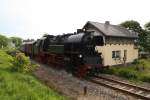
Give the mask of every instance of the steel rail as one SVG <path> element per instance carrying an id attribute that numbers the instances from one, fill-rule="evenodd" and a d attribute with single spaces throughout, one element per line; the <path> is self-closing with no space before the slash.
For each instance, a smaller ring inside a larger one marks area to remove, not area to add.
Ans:
<path id="1" fill-rule="evenodd" d="M 101 76 L 96 76 L 94 77 L 99 78 L 110 81 L 120 84 L 132 87 L 143 91 L 150 92 L 150 89 L 145 87 L 139 86 L 125 82 L 124 82 L 117 80 L 111 79 L 107 77 Z"/>
<path id="2" fill-rule="evenodd" d="M 127 94 L 140 98 L 146 100 L 150 100 L 150 90 L 146 88 L 138 86 L 123 82 L 116 80 L 111 79 L 104 77 L 100 76 L 97 76 L 93 77 L 89 77 L 86 79 L 94 83 L 99 84 L 106 87 L 119 91 L 120 91 Z M 143 91 L 140 93 L 141 92 L 135 92 L 131 91 L 134 89 L 137 90 L 138 88 L 138 91 Z M 146 92 L 147 93 L 148 91 L 148 95 L 144 96 L 146 95 L 141 94 L 141 93 L 145 93 Z M 116 85 L 118 85 L 122 86 L 122 87 L 116 87 Z M 127 88 L 131 88 L 127 90 L 128 89 L 124 89 Z M 114 85 L 112 85 L 113 82 Z M 124 87 L 125 88 L 121 88 L 123 87 Z"/>

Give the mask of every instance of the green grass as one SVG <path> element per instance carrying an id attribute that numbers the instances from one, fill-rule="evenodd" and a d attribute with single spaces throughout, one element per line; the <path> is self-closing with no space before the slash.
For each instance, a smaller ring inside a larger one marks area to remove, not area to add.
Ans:
<path id="1" fill-rule="evenodd" d="M 150 69 L 150 59 L 141 59 L 141 61 L 143 61 L 145 65 L 146 68 Z"/>
<path id="2" fill-rule="evenodd" d="M 140 61 L 144 63 L 144 68 L 142 64 L 139 64 L 137 68 L 137 66 L 133 64 L 128 66 L 119 66 L 111 67 L 109 70 L 105 70 L 104 73 L 111 74 L 121 77 L 125 78 L 131 81 L 138 82 L 149 82 L 150 84 L 150 59 L 141 59 Z"/>
<path id="3" fill-rule="evenodd" d="M 38 81 L 35 77 L 29 74 L 24 74 L 17 72 L 13 72 L 11 69 L 11 62 L 10 64 L 11 59 L 14 59 L 11 56 L 7 55 L 4 51 L 0 50 L 0 100 L 68 100 L 68 98 L 64 96 L 62 96 L 55 91 L 54 91 Z"/>

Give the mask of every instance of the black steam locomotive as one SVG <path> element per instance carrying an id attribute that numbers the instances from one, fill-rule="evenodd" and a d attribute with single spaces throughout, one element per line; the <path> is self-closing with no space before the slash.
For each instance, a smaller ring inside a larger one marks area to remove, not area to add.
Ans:
<path id="1" fill-rule="evenodd" d="M 95 49 L 96 46 L 100 46 L 104 45 L 102 36 L 96 36 L 95 37 L 94 32 L 81 31 L 81 29 L 79 32 L 71 34 L 65 34 L 56 36 L 50 35 L 46 35 L 36 41 L 32 42 L 27 42 L 23 45 L 21 50 L 27 55 L 43 63 L 46 63 L 53 66 L 57 66 L 59 68 L 65 68 L 66 70 L 67 71 L 72 73 L 80 77 L 84 77 L 84 76 L 96 73 L 103 68 L 102 60 L 101 56 Z"/>

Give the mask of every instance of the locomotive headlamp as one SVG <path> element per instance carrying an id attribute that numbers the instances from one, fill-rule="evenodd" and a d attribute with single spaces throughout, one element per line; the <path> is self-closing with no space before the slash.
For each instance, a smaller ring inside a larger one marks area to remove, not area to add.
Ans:
<path id="1" fill-rule="evenodd" d="M 82 58 L 82 54 L 81 55 L 80 53 L 79 58 Z"/>

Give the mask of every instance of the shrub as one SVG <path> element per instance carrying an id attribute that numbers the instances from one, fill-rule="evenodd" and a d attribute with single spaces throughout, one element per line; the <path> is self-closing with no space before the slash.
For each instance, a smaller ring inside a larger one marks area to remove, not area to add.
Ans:
<path id="1" fill-rule="evenodd" d="M 29 57 L 27 57 L 22 53 L 17 53 L 13 60 L 12 61 L 13 66 L 13 70 L 20 72 L 26 73 L 34 71 L 37 67 L 37 65 L 31 63 Z"/>
<path id="2" fill-rule="evenodd" d="M 115 68 L 109 68 L 111 69 L 107 69 L 101 70 L 101 73 L 110 74 L 115 74 L 115 70 L 116 72 Z"/>
<path id="3" fill-rule="evenodd" d="M 13 49 L 8 49 L 4 51 L 9 55 L 14 56 L 12 57 L 17 56 L 15 55 L 21 51 L 14 49 Z"/>
<path id="4" fill-rule="evenodd" d="M 119 76 L 120 76 L 130 79 L 137 79 L 137 75 L 136 72 L 132 71 L 129 70 L 131 69 L 122 69 L 118 72 Z"/>
<path id="5" fill-rule="evenodd" d="M 136 70 L 140 71 L 143 70 L 141 71 L 145 70 L 145 65 L 146 65 L 144 60 L 140 60 L 136 59 L 133 61 L 133 63 L 135 66 Z"/>
<path id="6" fill-rule="evenodd" d="M 136 59 L 131 63 L 134 64 L 139 64 L 139 60 L 137 59 Z"/>

